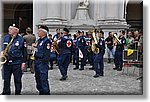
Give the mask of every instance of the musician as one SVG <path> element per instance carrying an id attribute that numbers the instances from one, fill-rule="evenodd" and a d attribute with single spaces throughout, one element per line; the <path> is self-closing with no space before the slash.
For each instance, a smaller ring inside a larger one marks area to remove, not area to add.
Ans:
<path id="1" fill-rule="evenodd" d="M 85 38 L 86 44 L 85 48 L 86 48 L 85 60 L 85 64 L 86 64 L 88 59 L 88 63 L 91 65 L 93 65 L 92 61 L 93 63 L 92 58 L 93 58 L 92 55 L 91 47 L 92 43 L 92 35 L 90 33 L 89 35 L 87 31 L 86 33 L 86 37 Z"/>
<path id="2" fill-rule="evenodd" d="M 56 33 L 53 37 L 53 40 L 56 41 L 61 37 L 61 34 L 60 29 L 56 29 Z"/>
<path id="3" fill-rule="evenodd" d="M 76 63 L 76 53 L 75 52 L 77 48 L 76 45 L 77 41 L 77 37 L 75 33 L 73 36 L 73 54 L 72 52 L 73 58 L 73 65 L 77 64 Z"/>
<path id="4" fill-rule="evenodd" d="M 6 56 L 7 58 L 7 62 L 3 65 L 4 71 L 4 83 L 3 90 L 2 94 L 5 95 L 9 95 L 11 94 L 10 83 L 12 73 L 14 77 L 15 91 L 15 95 L 19 95 L 21 94 L 22 86 L 22 72 L 25 70 L 26 66 L 25 64 L 27 60 L 27 54 L 26 43 L 24 39 L 18 34 L 19 32 L 19 26 L 17 24 L 14 24 L 10 25 L 8 30 L 9 32 L 9 34 L 5 35 L 3 41 L 3 47 L 2 49 L 3 51 L 8 48 L 5 47 L 9 44 L 11 45 L 10 46 L 8 49 L 9 49 L 7 53 L 8 53 L 8 56 Z M 10 42 L 12 39 L 12 43 L 10 44 Z M 14 36 L 14 40 L 13 38 Z"/>
<path id="5" fill-rule="evenodd" d="M 77 48 L 75 54 L 76 52 L 76 64 L 74 70 L 80 69 L 78 70 L 84 70 L 85 60 L 85 52 L 86 48 L 85 50 L 86 42 L 84 36 L 85 35 L 81 35 L 81 31 L 77 31 L 76 33 L 77 37 L 77 43 L 76 44 Z M 81 66 L 79 69 L 79 49 L 80 49 L 83 55 L 83 58 L 81 58 Z"/>
<path id="6" fill-rule="evenodd" d="M 104 33 L 105 32 L 101 31 L 98 33 L 99 35 L 98 34 L 99 38 L 98 44 L 97 44 L 94 42 L 97 48 L 99 48 L 99 53 L 94 55 L 94 70 L 96 74 L 92 77 L 96 78 L 100 76 L 104 76 L 104 63 L 103 58 L 105 51 L 105 46 Z"/>
<path id="7" fill-rule="evenodd" d="M 60 40 L 61 36 L 63 35 L 60 31 L 60 29 L 56 29 L 56 33 L 53 37 L 53 46 L 55 49 L 56 51 L 57 49 L 57 53 L 59 50 L 57 45 L 57 41 Z M 57 59 L 56 61 L 56 66 L 58 66 Z M 58 57 L 58 52 L 57 54 L 56 52 L 56 57 Z"/>
<path id="8" fill-rule="evenodd" d="M 53 44 L 52 44 L 50 52 L 50 68 L 48 69 L 53 70 L 53 64 L 55 60 L 56 62 L 56 50 L 54 48 Z M 51 43 L 53 43 L 53 41 L 52 34 L 49 34 L 48 36 Z"/>
<path id="9" fill-rule="evenodd" d="M 30 68 L 31 73 L 33 74 L 34 73 L 33 60 L 30 59 L 30 58 L 32 55 L 32 43 L 35 43 L 36 38 L 32 33 L 32 31 L 30 27 L 29 26 L 26 30 L 26 35 L 22 37 L 25 39 L 27 46 L 27 55 L 28 53 L 27 62 L 28 60 L 27 64 L 28 66 L 27 67 Z M 27 68 L 26 69 L 27 72 Z"/>
<path id="10" fill-rule="evenodd" d="M 93 68 L 94 64 L 93 66 L 94 62 L 93 64 L 94 59 L 93 55 L 94 57 L 94 54 L 91 49 L 93 37 L 92 38 L 92 34 L 88 34 L 89 40 L 88 45 L 89 49 L 88 54 L 88 60 L 90 64 L 92 67 L 88 69 L 90 70 L 94 70 L 94 66 Z"/>
<path id="11" fill-rule="evenodd" d="M 118 40 L 119 39 L 120 40 L 115 42 L 116 48 L 114 60 L 115 64 L 115 68 L 113 68 L 114 70 L 121 71 L 123 66 L 123 53 L 124 47 L 126 43 L 126 40 L 123 33 L 119 36 Z"/>
<path id="12" fill-rule="evenodd" d="M 32 46 L 36 47 L 35 58 L 35 73 L 36 87 L 39 92 L 39 95 L 49 95 L 50 93 L 50 91 L 48 79 L 48 73 L 49 65 L 50 57 L 50 53 L 51 43 L 47 36 L 47 35 L 49 31 L 48 27 L 46 26 L 40 26 L 37 33 L 39 38 L 37 41 L 37 44 L 32 44 Z"/>
<path id="13" fill-rule="evenodd" d="M 72 39 L 68 37 L 69 32 L 70 31 L 66 28 L 63 29 L 63 35 L 65 35 L 61 37 L 59 41 L 58 39 L 58 42 L 59 54 L 57 59 L 60 72 L 62 76 L 60 79 L 60 81 L 62 81 L 66 80 L 68 76 L 67 75 L 68 67 L 70 63 L 71 58 L 71 54 L 73 45 L 73 43 Z"/>

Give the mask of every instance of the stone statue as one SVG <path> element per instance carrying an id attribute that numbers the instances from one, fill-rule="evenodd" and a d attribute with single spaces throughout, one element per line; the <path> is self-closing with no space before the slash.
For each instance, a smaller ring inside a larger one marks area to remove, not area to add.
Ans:
<path id="1" fill-rule="evenodd" d="M 83 7 L 88 8 L 89 4 L 89 0 L 79 0 L 79 7 Z"/>

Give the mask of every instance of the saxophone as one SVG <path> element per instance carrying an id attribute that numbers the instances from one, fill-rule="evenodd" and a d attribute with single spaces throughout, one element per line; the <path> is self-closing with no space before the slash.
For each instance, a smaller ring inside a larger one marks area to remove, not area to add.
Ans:
<path id="1" fill-rule="evenodd" d="M 7 61 L 8 52 L 10 48 L 15 37 L 16 36 L 12 36 L 12 38 L 2 53 L 1 57 L 0 58 L 0 64 L 5 64 Z"/>
<path id="2" fill-rule="evenodd" d="M 93 38 L 91 49 L 93 53 L 98 54 L 100 52 L 99 48 L 95 47 L 97 46 L 95 44 L 97 44 L 98 44 L 98 39 L 95 32 L 94 30 L 92 34 Z M 94 45 L 94 41 L 95 43 Z"/>

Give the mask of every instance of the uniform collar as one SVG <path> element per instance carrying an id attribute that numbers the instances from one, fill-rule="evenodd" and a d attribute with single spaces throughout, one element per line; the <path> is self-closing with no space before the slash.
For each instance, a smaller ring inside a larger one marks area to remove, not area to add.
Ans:
<path id="1" fill-rule="evenodd" d="M 43 40 L 48 37 L 46 36 L 42 38 L 39 38 L 39 40 Z"/>

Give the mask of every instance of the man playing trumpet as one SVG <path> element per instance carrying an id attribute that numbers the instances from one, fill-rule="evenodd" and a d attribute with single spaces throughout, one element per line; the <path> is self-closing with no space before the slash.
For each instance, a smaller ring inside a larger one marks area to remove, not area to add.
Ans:
<path id="1" fill-rule="evenodd" d="M 50 53 L 51 43 L 47 36 L 49 30 L 47 26 L 40 26 L 37 33 L 39 38 L 37 41 L 37 44 L 32 44 L 32 46 L 36 48 L 34 58 L 35 56 L 35 72 L 36 86 L 37 90 L 38 88 L 39 94 L 40 95 L 49 95 L 50 93 L 50 91 L 48 79 L 48 73 L 49 65 L 50 57 Z"/>
<path id="2" fill-rule="evenodd" d="M 96 78 L 100 76 L 104 76 L 104 63 L 103 58 L 105 51 L 105 46 L 104 33 L 105 32 L 101 31 L 98 33 L 99 35 L 98 34 L 99 38 L 98 43 L 95 43 L 94 41 L 94 43 L 97 49 L 98 47 L 99 51 L 98 53 L 94 55 L 94 69 L 96 74 L 92 77 Z"/>
<path id="3" fill-rule="evenodd" d="M 113 68 L 114 70 L 121 71 L 123 66 L 123 55 L 124 45 L 126 44 L 126 40 L 123 34 L 124 34 L 124 30 L 123 33 L 118 37 L 120 38 L 116 38 L 115 42 L 116 48 L 114 60 L 115 66 L 115 68 Z"/>

